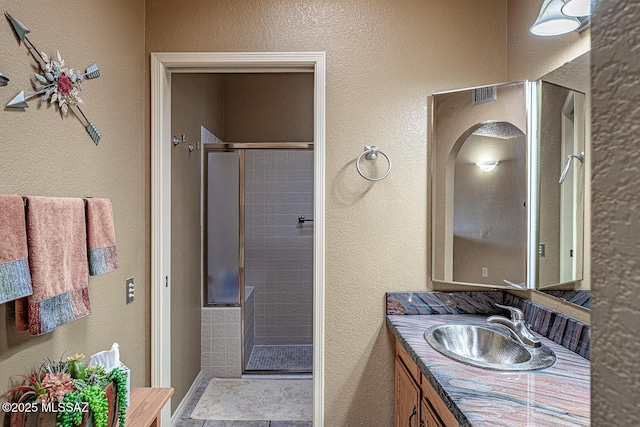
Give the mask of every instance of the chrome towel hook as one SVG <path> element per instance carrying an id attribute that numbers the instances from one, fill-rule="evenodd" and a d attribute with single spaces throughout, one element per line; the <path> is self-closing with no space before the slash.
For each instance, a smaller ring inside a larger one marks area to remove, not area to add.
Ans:
<path id="1" fill-rule="evenodd" d="M 356 163 L 356 167 L 359 174 L 364 178 L 370 181 L 379 181 L 387 177 L 391 171 L 392 165 L 391 160 L 388 155 L 383 152 L 376 147 L 378 146 L 365 146 L 365 151 L 358 156 Z M 378 159 L 378 154 L 379 154 L 385 157 L 388 163 L 388 168 L 386 172 L 380 177 L 376 178 L 372 178 L 367 176 L 361 171 L 360 167 L 360 163 L 364 155 L 366 160 L 374 160 Z"/>
<path id="2" fill-rule="evenodd" d="M 174 136 L 173 135 L 172 142 L 172 143 L 174 147 L 182 143 L 186 143 L 186 138 L 184 134 L 183 133 L 181 138 Z M 194 145 L 190 143 L 188 145 L 188 150 L 190 153 L 196 150 L 200 149 L 200 142 L 199 142 Z"/>
<path id="3" fill-rule="evenodd" d="M 184 143 L 186 142 L 186 138 L 184 134 L 183 133 L 181 138 L 174 136 L 173 135 L 172 142 L 172 143 L 174 147 L 180 144 L 180 143 Z"/>
<path id="4" fill-rule="evenodd" d="M 572 160 L 575 159 L 579 160 L 583 164 L 585 160 L 585 155 L 584 151 L 576 155 L 568 155 L 566 164 L 562 172 L 559 180 L 559 184 L 563 183 L 566 177 L 568 171 L 570 167 Z"/>

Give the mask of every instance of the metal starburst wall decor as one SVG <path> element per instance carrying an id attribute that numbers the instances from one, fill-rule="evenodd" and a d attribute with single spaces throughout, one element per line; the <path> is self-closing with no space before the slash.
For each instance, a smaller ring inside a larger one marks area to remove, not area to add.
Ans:
<path id="1" fill-rule="evenodd" d="M 100 76 L 98 65 L 94 63 L 86 68 L 84 72 L 78 70 L 74 72 L 73 68 L 68 68 L 58 51 L 55 59 L 50 58 L 43 52 L 39 51 L 26 35 L 31 32 L 26 26 L 6 12 L 4 13 L 11 24 L 20 42 L 23 42 L 33 57 L 38 63 L 41 73 L 34 73 L 35 77 L 34 84 L 35 92 L 27 95 L 23 90 L 6 105 L 11 108 L 28 108 L 27 101 L 36 97 L 43 96 L 44 100 L 57 105 L 60 112 L 66 117 L 70 109 L 79 119 L 97 146 L 101 138 L 101 134 L 93 124 L 87 118 L 79 107 L 83 102 L 79 95 L 82 88 L 82 83 L 87 79 L 94 79 Z"/>

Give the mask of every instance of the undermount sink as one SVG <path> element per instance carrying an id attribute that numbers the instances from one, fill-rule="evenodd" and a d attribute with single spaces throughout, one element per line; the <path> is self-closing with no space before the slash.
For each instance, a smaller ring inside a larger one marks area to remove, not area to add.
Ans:
<path id="1" fill-rule="evenodd" d="M 453 359 L 463 363 L 488 369 L 507 371 L 524 371 L 547 368 L 555 364 L 556 356 L 548 346 L 532 347 L 524 345 L 511 338 L 491 329 L 475 325 L 437 325 L 428 328 L 424 334 L 426 341 L 437 351 Z"/>

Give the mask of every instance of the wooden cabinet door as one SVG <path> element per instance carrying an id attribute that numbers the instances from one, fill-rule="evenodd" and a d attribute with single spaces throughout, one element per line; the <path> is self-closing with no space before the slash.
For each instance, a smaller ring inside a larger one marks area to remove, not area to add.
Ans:
<path id="1" fill-rule="evenodd" d="M 419 427 L 420 413 L 420 389 L 409 374 L 402 361 L 396 356 L 395 363 L 395 427 Z"/>
<path id="2" fill-rule="evenodd" d="M 423 398 L 421 402 L 421 422 L 420 427 L 444 427 L 436 413 L 427 400 Z"/>
<path id="3" fill-rule="evenodd" d="M 423 376 L 421 380 L 422 399 L 425 400 L 431 413 L 435 423 L 434 426 L 439 427 L 460 427 L 459 423 L 455 417 L 447 407 L 442 399 L 431 385 L 427 379 Z"/>

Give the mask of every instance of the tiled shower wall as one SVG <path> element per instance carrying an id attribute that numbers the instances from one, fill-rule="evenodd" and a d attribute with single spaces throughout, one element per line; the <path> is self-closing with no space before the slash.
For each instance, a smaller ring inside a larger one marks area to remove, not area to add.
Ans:
<path id="1" fill-rule="evenodd" d="M 253 292 L 254 288 L 250 286 L 245 286 L 244 323 L 244 360 L 245 366 L 249 360 L 254 347 L 255 327 L 255 301 Z"/>
<path id="2" fill-rule="evenodd" d="M 247 150 L 245 160 L 245 285 L 254 287 L 255 311 L 254 344 L 262 345 L 312 344 L 312 289 L 313 222 L 298 224 L 298 216 L 313 218 L 313 152 L 304 150 Z"/>
<path id="3" fill-rule="evenodd" d="M 202 353 L 201 360 L 201 367 L 204 378 L 240 378 L 242 374 L 241 357 L 241 309 L 237 307 L 205 307 L 202 309 L 201 342 Z"/>
<path id="4" fill-rule="evenodd" d="M 237 307 L 205 307 L 202 309 L 201 342 L 202 353 L 201 360 L 201 368 L 203 375 L 206 379 L 213 378 L 240 378 L 242 374 L 241 345 L 241 309 Z M 254 300 L 252 287 L 246 287 L 245 294 L 244 329 L 244 352 L 245 360 L 249 360 L 254 344 Z"/>

